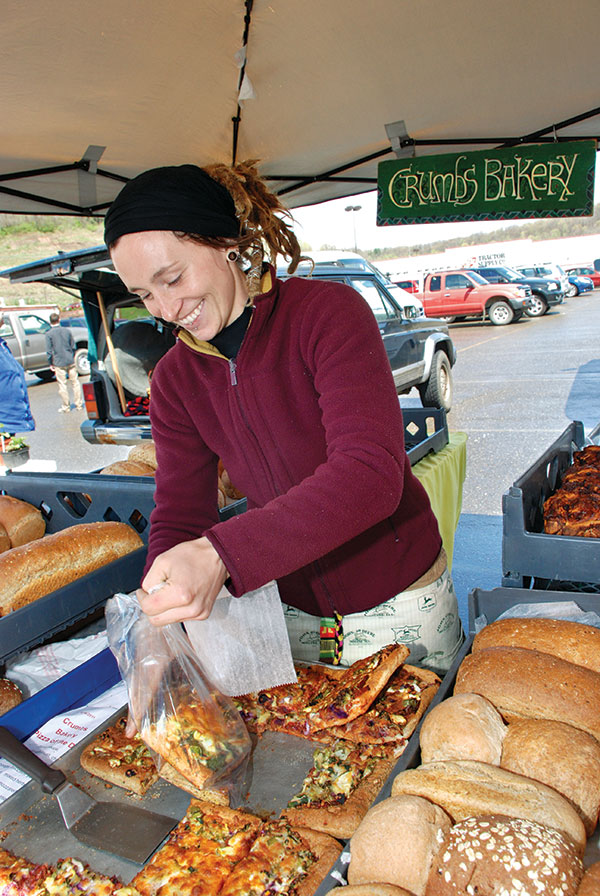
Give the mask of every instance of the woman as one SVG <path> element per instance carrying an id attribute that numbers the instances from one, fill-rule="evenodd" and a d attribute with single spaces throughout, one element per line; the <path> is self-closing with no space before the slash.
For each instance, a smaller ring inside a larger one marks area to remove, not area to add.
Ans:
<path id="1" fill-rule="evenodd" d="M 186 165 L 149 170 L 126 184 L 106 215 L 105 236 L 115 268 L 129 291 L 139 296 L 151 314 L 178 326 L 178 341 L 154 368 L 150 414 L 158 466 L 142 607 L 156 624 L 207 618 L 223 584 L 235 597 L 277 579 L 295 658 L 350 663 L 393 640 L 415 643 L 412 658 L 444 671 L 457 651 L 463 634 L 437 525 L 424 489 L 412 473 L 404 448 L 401 411 L 379 330 L 370 308 L 354 290 L 344 285 L 296 278 L 278 282 L 273 266 L 263 264 L 263 253 L 288 256 L 292 273 L 300 258 L 300 248 L 277 197 L 261 181 L 252 162 L 232 167 Z M 219 457 L 237 488 L 248 496 L 248 512 L 223 522 L 218 521 L 216 494 Z M 421 637 L 435 607 L 443 629 L 427 642 Z"/>
<path id="2" fill-rule="evenodd" d="M 35 430 L 35 422 L 31 412 L 28 394 L 23 367 L 18 362 L 13 355 L 6 341 L 0 335 L 0 433 L 5 436 L 12 435 L 19 432 Z M 0 310 L 0 331 L 4 325 L 4 316 Z"/>

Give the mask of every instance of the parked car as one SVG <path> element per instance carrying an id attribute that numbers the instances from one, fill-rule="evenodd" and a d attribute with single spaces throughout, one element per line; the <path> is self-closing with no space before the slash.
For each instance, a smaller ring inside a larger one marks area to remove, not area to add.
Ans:
<path id="1" fill-rule="evenodd" d="M 499 284 L 518 285 L 529 287 L 531 291 L 531 300 L 525 314 L 531 317 L 538 317 L 547 313 L 550 307 L 563 303 L 563 291 L 559 280 L 526 276 L 512 268 L 505 266 L 474 267 L 469 269 L 478 273 L 491 283 Z"/>
<path id="2" fill-rule="evenodd" d="M 528 277 L 556 280 L 560 283 L 561 289 L 565 297 L 569 295 L 570 291 L 570 286 L 567 274 L 560 265 L 553 263 L 547 263 L 542 265 L 526 266 L 516 266 L 514 270 Z"/>
<path id="3" fill-rule="evenodd" d="M 46 350 L 46 333 L 50 328 L 49 318 L 51 313 L 60 311 L 57 305 L 39 306 L 24 306 L 0 307 L 4 320 L 0 334 L 6 341 L 14 356 L 28 373 L 32 373 L 42 380 L 51 380 L 55 373 L 49 368 Z M 88 356 L 88 329 L 85 325 L 73 327 L 73 334 L 76 346 L 75 365 L 79 375 L 87 375 L 90 371 Z"/>
<path id="4" fill-rule="evenodd" d="M 527 309 L 530 298 L 524 287 L 500 284 L 490 284 L 486 279 L 474 272 L 460 269 L 428 273 L 425 278 L 423 291 L 419 294 L 423 302 L 426 314 L 431 317 L 440 317 L 448 322 L 475 318 L 483 321 L 488 320 L 495 325 L 505 325 L 519 320 Z"/>
<path id="5" fill-rule="evenodd" d="M 594 289 L 594 284 L 591 278 L 586 276 L 572 274 L 568 276 L 569 285 L 570 285 L 569 297 L 576 296 Z"/>
<path id="6" fill-rule="evenodd" d="M 397 280 L 393 281 L 395 285 L 401 288 L 410 293 L 417 293 L 419 290 L 419 285 L 418 281 L 413 279 L 407 280 Z"/>
<path id="7" fill-rule="evenodd" d="M 81 425 L 82 436 L 90 443 L 132 444 L 152 437 L 146 401 L 152 370 L 160 358 L 176 342 L 172 326 L 150 316 L 137 296 L 129 294 L 114 269 L 105 246 L 61 254 L 59 272 L 56 268 L 56 258 L 43 259 L 33 264 L 0 272 L 16 283 L 27 278 L 80 293 L 89 334 L 90 382 L 82 384 L 88 417 Z M 379 281 L 384 278 L 365 267 L 319 265 L 311 276 L 329 278 L 352 284 L 367 297 L 376 316 L 392 368 L 398 392 L 403 394 L 416 387 L 425 406 L 450 409 L 452 400 L 452 368 L 456 360 L 456 352 L 445 323 L 427 319 L 419 313 L 407 318 L 393 296 Z"/>
<path id="8" fill-rule="evenodd" d="M 585 266 L 566 267 L 566 274 L 573 274 L 587 277 L 591 279 L 594 285 L 594 289 L 600 287 L 600 271 L 597 271 L 592 265 Z"/>

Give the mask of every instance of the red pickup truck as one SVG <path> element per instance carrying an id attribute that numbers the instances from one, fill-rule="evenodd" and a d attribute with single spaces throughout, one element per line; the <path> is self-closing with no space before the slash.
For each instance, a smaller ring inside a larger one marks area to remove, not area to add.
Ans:
<path id="1" fill-rule="evenodd" d="M 478 318 L 484 321 L 488 320 L 495 325 L 505 325 L 520 319 L 527 308 L 530 300 L 525 287 L 491 283 L 475 272 L 466 270 L 449 270 L 427 274 L 425 278 L 423 291 L 415 294 L 421 299 L 427 317 L 440 318 L 449 322 L 471 318 Z"/>

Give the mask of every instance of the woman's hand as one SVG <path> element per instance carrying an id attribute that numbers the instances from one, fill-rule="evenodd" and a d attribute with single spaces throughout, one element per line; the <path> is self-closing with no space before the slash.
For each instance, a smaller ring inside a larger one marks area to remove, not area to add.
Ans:
<path id="1" fill-rule="evenodd" d="M 228 572 L 219 555 L 208 540 L 204 537 L 182 543 L 158 556 L 142 582 L 142 588 L 137 593 L 143 611 L 154 625 L 161 625 L 193 619 L 205 619 L 209 616 L 217 596 L 228 576 Z"/>

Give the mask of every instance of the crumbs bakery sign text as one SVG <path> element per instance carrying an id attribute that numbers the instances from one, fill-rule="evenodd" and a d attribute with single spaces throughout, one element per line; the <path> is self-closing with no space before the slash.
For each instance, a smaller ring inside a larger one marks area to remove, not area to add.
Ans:
<path id="1" fill-rule="evenodd" d="M 457 154 L 447 154 L 381 162 L 378 167 L 378 200 L 377 223 L 381 225 L 521 218 L 588 216 L 593 214 L 594 179 L 596 148 L 596 140 L 582 140 L 573 142 L 522 145 L 514 147 Z"/>

